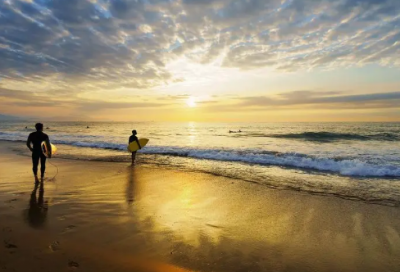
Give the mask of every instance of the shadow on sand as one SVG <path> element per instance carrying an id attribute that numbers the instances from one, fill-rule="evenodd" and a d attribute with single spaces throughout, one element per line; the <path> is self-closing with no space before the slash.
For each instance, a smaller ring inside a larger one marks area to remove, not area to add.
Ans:
<path id="1" fill-rule="evenodd" d="M 43 180 L 39 181 L 35 181 L 35 185 L 30 197 L 29 204 L 29 208 L 24 211 L 24 217 L 29 226 L 36 229 L 44 227 L 46 223 L 47 219 L 48 206 L 48 202 L 44 200 L 44 184 Z"/>

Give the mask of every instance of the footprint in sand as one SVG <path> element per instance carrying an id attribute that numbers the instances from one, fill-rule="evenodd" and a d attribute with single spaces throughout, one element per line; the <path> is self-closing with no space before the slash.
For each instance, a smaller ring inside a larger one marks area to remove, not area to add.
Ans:
<path id="1" fill-rule="evenodd" d="M 19 192 L 17 193 L 13 193 L 13 195 L 17 196 L 21 196 L 27 194 L 24 192 Z"/>
<path id="2" fill-rule="evenodd" d="M 79 268 L 79 263 L 74 261 L 69 261 L 68 264 L 69 267 L 72 268 Z"/>
<path id="3" fill-rule="evenodd" d="M 76 227 L 75 225 L 71 225 L 67 226 L 64 230 L 63 233 L 65 233 L 73 231 Z"/>
<path id="4" fill-rule="evenodd" d="M 16 201 L 17 201 L 19 200 L 15 198 L 10 200 L 5 201 L 5 203 L 10 203 Z"/>
<path id="5" fill-rule="evenodd" d="M 2 230 L 2 232 L 12 232 L 12 229 L 9 227 L 3 227 Z"/>
<path id="6" fill-rule="evenodd" d="M 15 244 L 8 242 L 10 241 L 4 240 L 4 244 L 5 248 L 10 249 L 14 249 L 18 248 Z"/>
<path id="7" fill-rule="evenodd" d="M 206 226 L 218 229 L 219 229 L 223 228 L 220 226 L 207 223 Z"/>
<path id="8" fill-rule="evenodd" d="M 59 241 L 56 241 L 52 242 L 49 246 L 50 250 L 53 252 L 60 250 L 61 246 L 60 248 L 60 243 Z"/>

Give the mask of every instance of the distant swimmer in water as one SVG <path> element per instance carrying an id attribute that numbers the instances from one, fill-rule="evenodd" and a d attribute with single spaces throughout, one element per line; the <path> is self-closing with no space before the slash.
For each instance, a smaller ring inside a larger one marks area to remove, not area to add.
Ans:
<path id="1" fill-rule="evenodd" d="M 89 126 L 86 127 L 89 128 Z"/>
<path id="2" fill-rule="evenodd" d="M 240 130 L 237 132 L 241 133 L 243 131 Z"/>
<path id="3" fill-rule="evenodd" d="M 48 127 L 46 127 L 46 129 L 51 129 Z"/>
<path id="4" fill-rule="evenodd" d="M 27 129 L 27 126 L 24 128 Z"/>
<path id="5" fill-rule="evenodd" d="M 129 138 L 129 142 L 128 145 L 134 141 L 136 141 L 139 147 L 139 149 L 141 149 L 141 145 L 140 144 L 137 136 L 135 135 L 137 135 L 137 131 L 136 130 L 132 130 L 132 134 Z M 136 164 L 135 163 L 136 155 L 137 152 L 135 151 L 133 152 L 132 153 L 132 165 Z"/>
<path id="6" fill-rule="evenodd" d="M 42 142 L 45 142 L 50 151 L 48 157 L 51 158 L 51 147 L 49 138 L 47 134 L 43 133 L 43 124 L 39 123 L 35 124 L 36 132 L 31 133 L 28 138 L 26 144 L 29 149 L 32 153 L 32 161 L 33 167 L 32 169 L 35 177 L 35 181 L 37 182 L 39 181 L 37 176 L 39 161 L 40 159 L 41 169 L 41 180 L 42 178 L 43 180 L 45 171 L 46 157 L 43 153 L 41 147 Z"/>

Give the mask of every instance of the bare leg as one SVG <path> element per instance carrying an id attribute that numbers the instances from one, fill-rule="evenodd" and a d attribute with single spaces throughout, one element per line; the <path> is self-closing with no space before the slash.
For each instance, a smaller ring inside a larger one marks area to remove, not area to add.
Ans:
<path id="1" fill-rule="evenodd" d="M 136 155 L 136 151 L 134 152 L 132 152 L 132 165 L 136 164 L 135 163 Z"/>

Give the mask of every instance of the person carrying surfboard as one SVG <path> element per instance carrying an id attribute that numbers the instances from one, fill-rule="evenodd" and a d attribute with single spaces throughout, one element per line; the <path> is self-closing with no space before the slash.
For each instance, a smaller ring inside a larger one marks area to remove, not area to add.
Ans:
<path id="1" fill-rule="evenodd" d="M 132 130 L 132 134 L 129 138 L 129 141 L 128 145 L 135 141 L 137 142 L 139 149 L 141 149 L 141 146 L 139 141 L 136 135 L 137 135 L 137 131 L 136 130 Z M 137 151 L 133 151 L 135 152 L 132 152 L 132 165 L 134 165 Z"/>
<path id="2" fill-rule="evenodd" d="M 39 123 L 35 124 L 36 132 L 32 132 L 28 137 L 26 145 L 30 150 L 32 153 L 32 161 L 33 167 L 32 169 L 35 177 L 35 181 L 38 182 L 38 178 L 37 176 L 39 160 L 40 160 L 41 168 L 41 179 L 45 178 L 44 177 L 45 170 L 46 166 L 46 157 L 43 153 L 41 147 L 42 142 L 45 142 L 49 150 L 49 154 L 48 157 L 51 158 L 51 147 L 49 138 L 47 134 L 43 133 L 43 124 Z"/>

